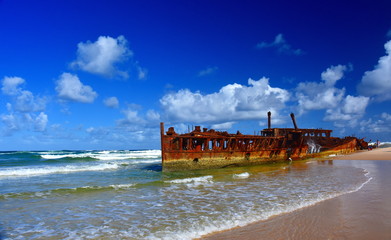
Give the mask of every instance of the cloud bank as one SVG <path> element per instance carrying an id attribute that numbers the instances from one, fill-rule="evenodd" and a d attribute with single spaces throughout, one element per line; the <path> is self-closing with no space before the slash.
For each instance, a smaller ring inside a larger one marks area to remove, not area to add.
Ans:
<path id="1" fill-rule="evenodd" d="M 2 87 L 1 89 L 3 94 L 11 96 L 19 94 L 22 90 L 19 86 L 25 83 L 25 80 L 19 77 L 4 77 L 2 81 Z"/>
<path id="2" fill-rule="evenodd" d="M 369 98 L 364 96 L 345 95 L 345 89 L 335 87 L 336 83 L 343 78 L 346 72 L 350 71 L 351 67 L 343 65 L 331 66 L 321 73 L 321 82 L 302 82 L 298 84 L 296 88 L 291 90 L 293 94 L 290 94 L 288 89 L 275 88 L 269 85 L 269 79 L 264 77 L 258 80 L 248 79 L 248 85 L 243 85 L 235 83 L 224 86 L 217 92 L 207 94 L 203 94 L 199 92 L 193 92 L 187 89 L 182 89 L 176 92 L 167 94 L 160 99 L 160 103 L 162 108 L 162 117 L 173 123 L 187 122 L 198 123 L 206 123 L 211 124 L 213 128 L 220 129 L 229 129 L 235 122 L 243 120 L 258 120 L 266 118 L 266 111 L 272 111 L 275 120 L 281 121 L 280 112 L 285 111 L 289 111 L 289 108 L 298 110 L 299 114 L 304 114 L 309 111 L 318 110 L 324 110 L 324 121 L 332 121 L 337 127 L 357 126 L 362 118 L 369 103 Z"/>
<path id="3" fill-rule="evenodd" d="M 390 129 L 391 123 L 391 114 L 384 112 L 375 120 L 374 120 L 371 118 L 365 121 L 363 121 L 360 123 L 361 131 L 366 132 L 368 132 L 380 134 L 389 133 L 391 132 L 391 127 Z"/>
<path id="4" fill-rule="evenodd" d="M 162 107 L 164 116 L 173 122 L 193 122 L 197 123 L 206 122 L 223 125 L 214 125 L 228 127 L 235 121 L 244 120 L 256 120 L 265 118 L 267 111 L 277 112 L 285 107 L 285 102 L 289 101 L 290 95 L 287 90 L 279 88 L 274 88 L 269 85 L 269 79 L 264 77 L 257 81 L 249 78 L 247 86 L 235 83 L 224 86 L 217 92 L 205 95 L 199 92 L 192 92 L 187 89 L 183 89 L 176 92 L 167 94 L 160 99 L 160 103 Z"/>
<path id="5" fill-rule="evenodd" d="M 0 120 L 4 125 L 3 134 L 10 135 L 14 132 L 24 129 L 31 130 L 38 132 L 45 132 L 48 121 L 48 116 L 44 112 L 46 107 L 47 99 L 46 97 L 37 97 L 31 92 L 23 88 L 22 85 L 25 84 L 25 80 L 19 77 L 4 77 L 2 81 L 2 85 L 1 89 L 2 93 L 10 98 L 10 102 L 6 103 L 8 114 L 0 114 Z"/>
<path id="6" fill-rule="evenodd" d="M 362 77 L 361 82 L 358 86 L 358 90 L 361 94 L 365 96 L 372 97 L 378 101 L 382 101 L 391 100 L 391 40 L 384 45 L 386 51 L 386 55 L 380 58 L 377 65 L 376 65 L 374 70 L 365 72 L 364 76 Z"/>
<path id="7" fill-rule="evenodd" d="M 326 110 L 326 114 L 324 118 L 325 121 L 334 121 L 336 125 L 342 127 L 346 125 L 346 121 L 351 121 L 348 123 L 352 126 L 358 125 L 358 120 L 364 115 L 365 110 L 369 103 L 369 98 L 364 96 L 353 96 L 349 95 L 345 96 L 345 88 L 340 89 L 334 86 L 338 81 L 343 78 L 345 73 L 350 69 L 344 65 L 338 65 L 336 66 L 332 66 L 321 73 L 322 82 L 305 82 L 299 83 L 296 89 L 296 96 L 298 103 L 299 113 L 302 114 L 311 110 Z"/>
<path id="8" fill-rule="evenodd" d="M 339 89 L 334 87 L 335 83 L 343 77 L 346 70 L 346 66 L 339 65 L 337 66 L 332 66 L 322 73 L 321 76 L 322 82 L 303 82 L 299 83 L 296 89 L 296 95 L 298 102 L 299 110 L 300 114 L 301 114 L 309 110 L 316 110 L 334 108 L 342 101 L 345 93 L 345 88 Z"/>

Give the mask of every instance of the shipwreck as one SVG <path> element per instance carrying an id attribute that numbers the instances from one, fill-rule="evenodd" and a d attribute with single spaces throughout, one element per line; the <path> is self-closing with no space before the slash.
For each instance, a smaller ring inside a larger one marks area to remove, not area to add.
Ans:
<path id="1" fill-rule="evenodd" d="M 340 138 L 331 136 L 332 130 L 320 129 L 304 129 L 298 128 L 294 114 L 290 113 L 294 128 L 271 128 L 271 112 L 268 112 L 268 128 L 262 130 L 256 135 L 246 135 L 239 132 L 232 134 L 225 131 L 218 131 L 197 126 L 190 133 L 180 134 L 176 133 L 172 126 L 165 133 L 164 123 L 160 123 L 161 137 L 162 165 L 164 171 L 174 171 L 204 169 L 219 168 L 234 166 L 239 166 L 256 165 L 269 162 L 290 161 L 341 154 L 347 154 L 368 147 L 368 143 L 361 139 L 351 136 Z"/>

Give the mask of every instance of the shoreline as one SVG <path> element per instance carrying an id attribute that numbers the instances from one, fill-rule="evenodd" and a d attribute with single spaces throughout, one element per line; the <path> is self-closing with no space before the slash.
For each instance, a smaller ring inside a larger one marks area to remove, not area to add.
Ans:
<path id="1" fill-rule="evenodd" d="M 199 239 L 206 240 L 239 239 L 351 239 L 391 239 L 391 198 L 391 153 L 391 147 L 386 148 L 379 148 L 369 151 L 365 150 L 346 155 L 342 155 L 334 156 L 327 160 L 335 161 L 342 164 L 351 165 L 368 169 L 372 181 L 370 181 L 357 191 L 326 200 L 307 207 L 296 210 L 292 212 L 274 216 L 266 220 L 255 222 L 248 225 L 212 233 L 203 236 Z M 299 218 L 302 226 L 298 227 L 295 224 Z"/>
<path id="2" fill-rule="evenodd" d="M 334 160 L 391 160 L 391 147 L 386 147 L 388 148 L 377 148 L 369 151 L 367 150 L 363 150 L 357 151 L 353 153 L 345 155 L 338 155 L 331 158 Z"/>

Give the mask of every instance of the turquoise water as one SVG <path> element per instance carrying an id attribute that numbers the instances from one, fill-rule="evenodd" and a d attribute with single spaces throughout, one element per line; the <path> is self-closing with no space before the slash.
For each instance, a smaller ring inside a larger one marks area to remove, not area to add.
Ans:
<path id="1" fill-rule="evenodd" d="M 165 173 L 161 171 L 160 150 L 144 150 L 142 151 L 53 151 L 31 152 L 0 152 L 0 227 L 1 237 L 5 239 L 192 239 L 208 233 L 240 226 L 278 214 L 292 211 L 349 192 L 356 191 L 369 181 L 368 173 L 365 169 L 338 164 L 334 161 L 314 161 L 247 167 L 185 172 Z"/>

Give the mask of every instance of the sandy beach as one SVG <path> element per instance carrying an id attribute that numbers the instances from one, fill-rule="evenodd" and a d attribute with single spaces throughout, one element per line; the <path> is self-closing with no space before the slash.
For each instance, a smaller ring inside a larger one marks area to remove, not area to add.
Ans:
<path id="1" fill-rule="evenodd" d="M 202 239 L 212 240 L 223 239 L 378 239 L 391 239 L 391 148 L 381 148 L 370 151 L 361 151 L 350 155 L 338 156 L 329 161 L 364 168 L 368 170 L 371 180 L 358 191 L 327 200 L 305 208 L 289 213 L 275 216 L 265 221 L 258 222 L 245 226 L 204 236 Z"/>

